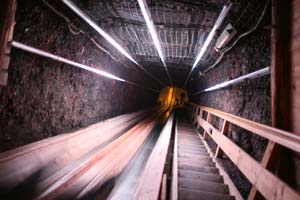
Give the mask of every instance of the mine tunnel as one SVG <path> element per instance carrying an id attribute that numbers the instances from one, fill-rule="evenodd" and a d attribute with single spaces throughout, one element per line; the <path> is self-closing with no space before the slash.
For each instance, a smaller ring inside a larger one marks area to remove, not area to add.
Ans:
<path id="1" fill-rule="evenodd" d="M 1 0 L 0 7 L 0 199 L 91 199 L 190 200 L 224 200 L 259 199 L 300 200 L 300 47 L 300 0 L 180 0 L 176 1 L 142 0 Z"/>

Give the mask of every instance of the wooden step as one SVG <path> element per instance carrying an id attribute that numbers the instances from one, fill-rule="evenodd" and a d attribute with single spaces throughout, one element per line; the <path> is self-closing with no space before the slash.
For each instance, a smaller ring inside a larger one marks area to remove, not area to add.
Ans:
<path id="1" fill-rule="evenodd" d="M 183 141 L 179 140 L 178 143 L 178 145 L 187 146 L 198 146 L 204 148 L 205 148 L 204 144 L 199 141 L 195 140 L 197 141 Z"/>
<path id="2" fill-rule="evenodd" d="M 229 194 L 229 191 L 228 186 L 222 183 L 206 182 L 207 181 L 198 180 L 183 178 L 179 178 L 178 181 L 178 186 L 181 188 L 186 188 L 192 190 L 197 190 L 209 192 L 225 194 Z"/>
<path id="3" fill-rule="evenodd" d="M 178 149 L 178 152 L 179 154 L 184 153 L 196 155 L 202 155 L 209 156 L 209 154 L 208 153 L 204 151 L 201 151 L 197 150 L 199 151 L 188 149 Z"/>
<path id="4" fill-rule="evenodd" d="M 206 149 L 204 146 L 199 144 L 200 145 L 194 145 L 186 144 L 180 143 L 182 144 L 178 144 L 178 147 L 181 148 L 199 148 L 207 150 Z"/>
<path id="5" fill-rule="evenodd" d="M 196 138 L 196 137 L 192 139 L 190 138 L 180 138 L 179 136 L 178 140 L 179 142 L 192 143 L 197 143 L 202 144 L 202 143 L 199 138 Z"/>
<path id="6" fill-rule="evenodd" d="M 227 194 L 211 193 L 211 192 L 192 190 L 184 188 L 179 188 L 178 193 L 179 191 L 179 199 L 186 200 L 232 200 L 236 199 L 234 197 Z"/>
<path id="7" fill-rule="evenodd" d="M 206 149 L 204 145 L 200 143 L 195 144 L 187 142 L 186 143 L 182 142 L 180 142 L 179 141 L 178 146 L 182 147 L 180 146 L 185 147 L 199 147 L 205 149 Z"/>
<path id="8" fill-rule="evenodd" d="M 196 136 L 178 136 L 178 140 L 182 140 L 194 142 L 192 141 L 200 141 L 200 138 Z"/>
<path id="9" fill-rule="evenodd" d="M 178 165 L 178 169 L 190 171 L 201 172 L 208 173 L 219 174 L 219 170 L 215 167 L 201 166 L 194 166 L 190 165 L 182 164 L 179 163 Z"/>
<path id="10" fill-rule="evenodd" d="M 189 128 L 194 129 L 193 125 L 191 123 L 187 122 L 180 122 L 178 125 L 178 127 L 179 129 L 184 128 Z"/>
<path id="11" fill-rule="evenodd" d="M 189 153 L 179 152 L 178 153 L 178 157 L 181 158 L 186 158 L 198 160 L 211 160 L 211 156 L 210 158 L 208 154 L 197 154 L 197 155 Z"/>
<path id="12" fill-rule="evenodd" d="M 178 136 L 197 136 L 197 133 L 193 130 L 189 131 L 185 130 L 179 130 L 178 132 Z"/>
<path id="13" fill-rule="evenodd" d="M 201 143 L 200 139 L 194 140 L 180 139 L 178 139 L 178 144 L 182 144 L 193 145 L 200 145 L 204 146 L 202 142 Z"/>
<path id="14" fill-rule="evenodd" d="M 199 137 L 193 136 L 179 136 L 178 138 L 178 142 L 179 141 L 183 140 L 181 141 L 191 142 L 196 142 L 194 141 L 199 142 L 201 143 L 201 141 Z"/>
<path id="15" fill-rule="evenodd" d="M 194 152 L 198 152 L 207 153 L 206 149 L 200 147 L 194 148 L 196 147 L 185 147 L 179 146 L 178 149 L 180 151 Z"/>
<path id="16" fill-rule="evenodd" d="M 178 128 L 178 135 L 196 135 L 196 133 L 194 129 L 186 128 L 182 129 L 181 127 L 179 130 Z"/>
<path id="17" fill-rule="evenodd" d="M 192 134 L 194 135 L 183 134 L 185 135 L 181 134 L 179 134 L 178 136 L 179 140 L 180 138 L 185 139 L 183 138 L 189 139 L 193 139 L 197 138 L 199 140 L 201 139 L 196 135 Z"/>
<path id="18" fill-rule="evenodd" d="M 206 148 L 200 145 L 184 145 L 186 144 L 182 145 L 184 144 L 178 144 L 178 148 L 184 149 L 188 149 L 201 150 L 207 151 Z"/>
<path id="19" fill-rule="evenodd" d="M 195 131 L 196 130 L 181 129 L 183 130 L 179 129 L 178 130 L 178 135 L 197 135 Z"/>
<path id="20" fill-rule="evenodd" d="M 196 166 L 215 166 L 215 164 L 216 163 L 212 162 L 212 160 L 198 160 L 183 158 L 178 158 L 178 163 L 182 164 L 186 164 Z"/>
<path id="21" fill-rule="evenodd" d="M 219 175 L 215 174 L 200 172 L 191 171 L 185 170 L 178 170 L 178 173 L 179 177 L 184 178 L 199 180 L 201 180 L 211 182 L 223 183 L 223 177 Z"/>

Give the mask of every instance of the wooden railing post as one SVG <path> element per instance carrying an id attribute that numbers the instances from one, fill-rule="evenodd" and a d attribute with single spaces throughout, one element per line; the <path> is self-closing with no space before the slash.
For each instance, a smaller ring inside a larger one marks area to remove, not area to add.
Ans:
<path id="1" fill-rule="evenodd" d="M 212 116 L 210 112 L 208 112 L 206 121 L 210 124 L 211 124 L 212 120 Z M 206 131 L 204 131 L 203 140 L 204 138 L 204 140 L 208 138 L 209 133 Z"/>
<path id="2" fill-rule="evenodd" d="M 201 109 L 199 108 L 201 107 L 194 106 L 194 110 L 193 108 L 194 111 L 192 116 L 193 124 L 197 129 L 199 127 L 197 117 L 198 119 L 198 114 L 199 114 Z"/>
<path id="3" fill-rule="evenodd" d="M 199 123 L 198 122 L 198 118 L 202 118 L 203 116 L 203 110 L 200 108 L 199 107 L 200 111 L 196 118 L 197 122 L 197 127 L 195 128 L 199 129 L 201 127 Z"/>
<path id="4" fill-rule="evenodd" d="M 222 134 L 226 136 L 227 136 L 229 127 L 229 124 L 227 120 L 224 120 L 222 128 L 221 133 Z M 223 154 L 223 152 L 219 145 L 218 144 L 215 154 L 215 158 L 221 157 Z"/>
<path id="5" fill-rule="evenodd" d="M 193 110 L 192 117 L 193 124 L 195 124 L 197 121 L 197 107 L 195 106 L 193 106 Z"/>

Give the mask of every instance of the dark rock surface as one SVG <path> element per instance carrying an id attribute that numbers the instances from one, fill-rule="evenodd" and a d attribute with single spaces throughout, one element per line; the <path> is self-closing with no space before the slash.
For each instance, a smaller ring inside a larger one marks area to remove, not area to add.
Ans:
<path id="1" fill-rule="evenodd" d="M 158 94 L 124 83 L 107 79 L 92 73 L 64 64 L 27 53 L 13 48 L 9 72 L 9 78 L 8 85 L 0 89 L 0 152 L 62 133 L 71 131 L 117 115 L 134 111 L 154 104 Z M 81 35 L 74 35 L 70 33 L 65 22 L 51 11 L 40 1 L 26 1 L 18 1 L 14 39 L 21 42 L 96 68 L 105 70 L 127 79 L 145 84 L 151 84 L 143 73 L 133 68 L 129 70 L 113 60 L 109 56 L 98 49 L 86 38 Z"/>

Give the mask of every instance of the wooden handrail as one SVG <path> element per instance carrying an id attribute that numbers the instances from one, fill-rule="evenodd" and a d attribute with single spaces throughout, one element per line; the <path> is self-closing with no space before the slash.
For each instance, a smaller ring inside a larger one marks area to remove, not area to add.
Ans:
<path id="1" fill-rule="evenodd" d="M 266 138 L 287 148 L 297 152 L 300 153 L 300 138 L 298 135 L 285 131 L 269 126 L 265 125 L 249 120 L 227 113 L 218 110 L 203 106 L 201 106 L 191 102 L 188 102 L 189 104 L 220 118 L 226 120 L 231 123 L 245 129 L 254 133 L 262 137 Z"/>
<path id="2" fill-rule="evenodd" d="M 203 128 L 205 133 L 218 145 L 218 151 L 225 153 L 228 157 L 246 177 L 261 194 L 267 199 L 280 199 L 299 200 L 300 198 L 299 194 L 277 177 L 270 172 L 268 170 L 236 144 L 230 140 L 227 136 L 223 134 L 223 129 L 221 132 L 209 122 L 203 118 L 203 115 L 199 115 L 200 112 L 206 111 L 208 114 L 216 116 L 224 120 L 224 125 L 228 122 L 236 125 L 284 146 L 297 152 L 300 152 L 300 137 L 291 133 L 261 124 L 239 117 L 207 107 L 198 105 L 190 102 L 188 103 L 193 106 L 193 112 L 195 121 L 197 125 Z"/>

